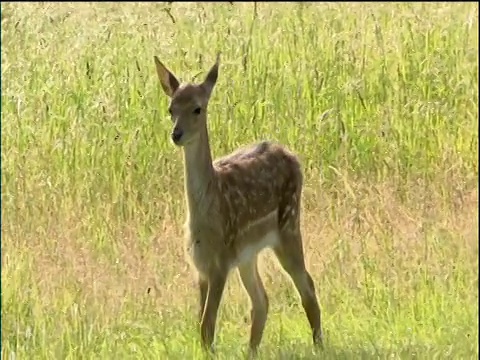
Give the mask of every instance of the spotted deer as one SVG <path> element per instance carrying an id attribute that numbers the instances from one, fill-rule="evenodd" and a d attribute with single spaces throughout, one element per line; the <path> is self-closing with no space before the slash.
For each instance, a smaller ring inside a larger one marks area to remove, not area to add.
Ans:
<path id="1" fill-rule="evenodd" d="M 251 301 L 251 326 L 249 348 L 251 354 L 255 354 L 261 341 L 267 317 L 269 302 L 257 268 L 257 254 L 266 247 L 272 248 L 282 267 L 290 276 L 301 297 L 302 304 L 313 332 L 314 345 L 322 345 L 321 315 L 312 279 L 305 265 L 300 224 L 300 205 L 303 177 L 299 161 L 295 155 L 279 144 L 264 142 L 237 151 L 213 162 L 209 142 L 207 127 L 207 112 L 208 104 L 218 77 L 220 54 L 203 82 L 199 84 L 181 84 L 155 55 L 154 59 L 157 74 L 164 92 L 170 99 L 169 112 L 174 125 L 171 137 L 174 144 L 183 149 L 184 161 L 184 180 L 187 210 L 186 225 L 186 254 L 198 276 L 200 306 L 199 313 L 201 343 L 206 351 L 212 350 L 218 309 L 229 271 L 238 267 L 239 277 Z"/>

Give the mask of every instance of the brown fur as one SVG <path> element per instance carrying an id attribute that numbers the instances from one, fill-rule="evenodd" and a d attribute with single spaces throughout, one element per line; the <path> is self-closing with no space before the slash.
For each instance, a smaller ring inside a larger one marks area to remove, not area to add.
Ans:
<path id="1" fill-rule="evenodd" d="M 268 299 L 257 269 L 257 254 L 266 246 L 272 247 L 282 266 L 291 277 L 301 297 L 303 305 L 312 329 L 314 343 L 321 344 L 322 340 L 320 313 L 313 282 L 305 267 L 300 226 L 300 202 L 303 178 L 300 163 L 295 155 L 279 144 L 264 142 L 244 148 L 213 162 L 209 145 L 207 126 L 207 106 L 218 76 L 219 58 L 208 74 L 204 82 L 198 85 L 192 84 L 180 85 L 175 76 L 155 57 L 157 73 L 165 93 L 171 98 L 170 111 L 174 124 L 173 141 L 184 149 L 185 189 L 188 212 L 186 224 L 186 252 L 198 274 L 200 294 L 200 315 L 202 343 L 207 350 L 212 347 L 218 308 L 229 271 L 238 266 L 240 278 L 252 302 L 252 323 L 250 339 L 250 350 L 255 353 L 262 337 L 268 310 Z"/>

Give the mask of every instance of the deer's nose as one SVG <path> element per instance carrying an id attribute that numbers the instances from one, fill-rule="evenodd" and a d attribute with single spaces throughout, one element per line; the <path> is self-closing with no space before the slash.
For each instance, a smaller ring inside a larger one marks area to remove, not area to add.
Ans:
<path id="1" fill-rule="evenodd" d="M 183 135 L 183 130 L 177 127 L 175 127 L 172 132 L 171 137 L 174 143 L 176 143 L 180 140 Z"/>

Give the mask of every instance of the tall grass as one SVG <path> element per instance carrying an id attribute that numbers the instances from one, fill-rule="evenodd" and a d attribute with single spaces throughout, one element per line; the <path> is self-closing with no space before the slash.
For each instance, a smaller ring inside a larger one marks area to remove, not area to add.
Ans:
<path id="1" fill-rule="evenodd" d="M 224 155 L 241 145 L 265 139 L 280 141 L 300 156 L 305 172 L 303 227 L 308 266 L 314 276 L 322 308 L 327 347 L 322 355 L 311 348 L 308 325 L 295 291 L 266 251 L 262 272 L 272 304 L 260 355 L 265 358 L 478 358 L 478 4 L 469 3 L 342 4 L 290 3 L 274 4 L 140 3 L 118 4 L 2 3 L 2 359 L 193 358 L 201 356 L 195 319 L 197 290 L 184 261 L 180 225 L 185 215 L 181 153 L 168 141 L 171 125 L 166 116 L 167 103 L 154 72 L 153 55 L 157 56 L 184 81 L 201 78 L 213 63 L 217 50 L 222 52 L 220 75 L 209 109 L 209 129 L 214 156 Z M 219 359 L 241 357 L 249 336 L 248 301 L 233 275 L 222 304 L 216 339 Z"/>

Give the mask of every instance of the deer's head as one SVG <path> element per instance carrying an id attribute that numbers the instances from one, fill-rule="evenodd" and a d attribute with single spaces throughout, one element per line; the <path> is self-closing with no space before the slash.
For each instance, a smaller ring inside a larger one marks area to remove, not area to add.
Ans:
<path id="1" fill-rule="evenodd" d="M 207 106 L 218 76 L 219 60 L 219 55 L 218 53 L 216 62 L 209 71 L 204 81 L 199 84 L 194 84 L 188 83 L 184 84 L 180 84 L 174 74 L 166 68 L 160 60 L 155 56 L 154 58 L 157 72 L 162 88 L 167 96 L 170 97 L 169 112 L 174 125 L 171 137 L 173 142 L 178 146 L 183 146 L 195 140 L 199 135 L 202 128 L 206 127 L 207 111 Z"/>

